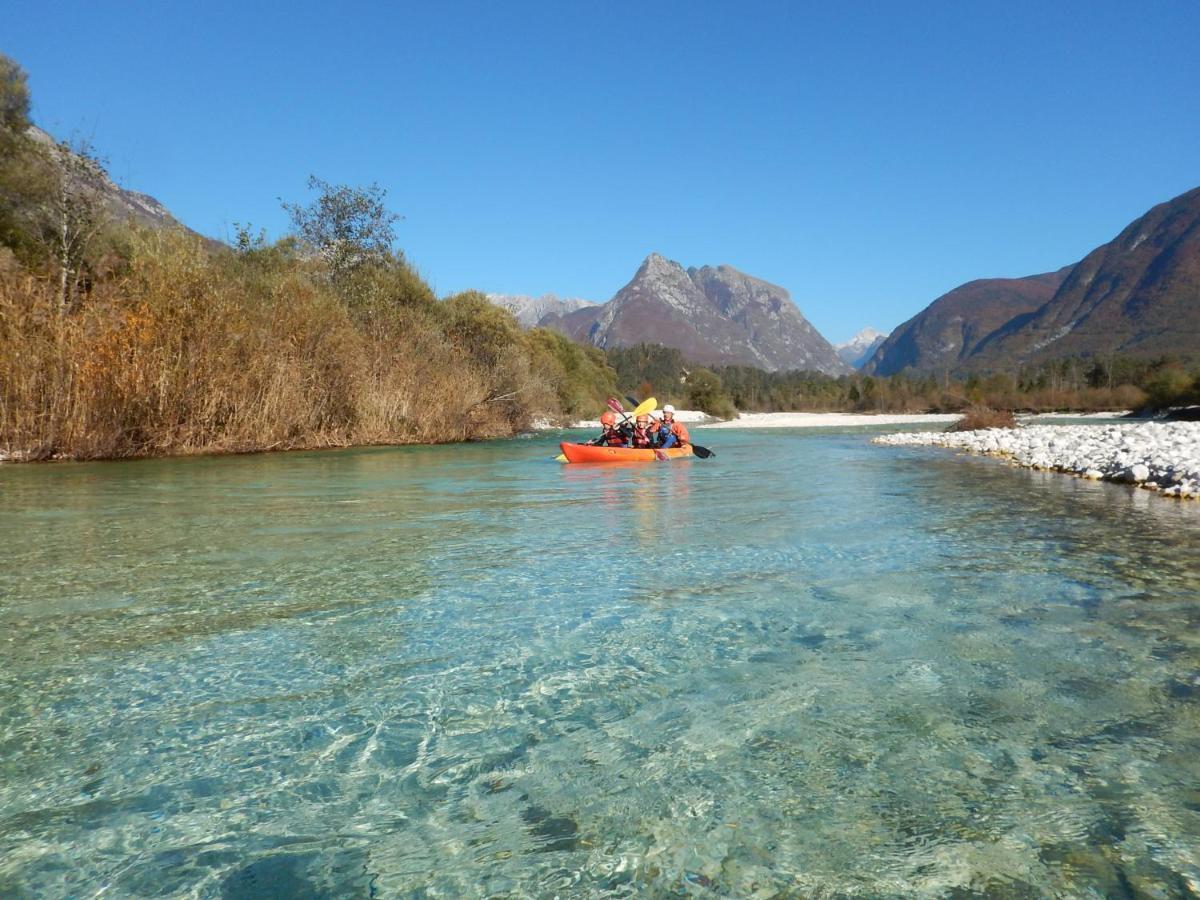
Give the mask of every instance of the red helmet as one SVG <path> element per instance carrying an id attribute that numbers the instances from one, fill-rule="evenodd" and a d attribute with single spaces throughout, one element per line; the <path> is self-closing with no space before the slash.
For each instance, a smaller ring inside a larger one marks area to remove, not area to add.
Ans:
<path id="1" fill-rule="evenodd" d="M 613 426 L 616 422 L 616 417 L 614 413 L 609 411 L 602 414 L 600 418 L 601 424 L 605 426 Z"/>

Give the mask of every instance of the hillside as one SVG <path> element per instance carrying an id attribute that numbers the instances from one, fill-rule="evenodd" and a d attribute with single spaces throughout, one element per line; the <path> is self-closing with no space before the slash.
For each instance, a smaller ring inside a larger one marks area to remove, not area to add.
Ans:
<path id="1" fill-rule="evenodd" d="M 1033 313 L 1050 299 L 1071 269 L 1067 267 L 1056 272 L 1020 278 L 997 278 L 974 280 L 958 287 L 937 298 L 929 306 L 894 330 L 863 368 L 867 374 L 889 376 L 906 369 L 921 372 L 953 370 L 965 363 L 979 347 L 997 331 L 1017 318 Z"/>
<path id="2" fill-rule="evenodd" d="M 832 347 L 801 314 L 786 290 L 726 265 L 688 269 L 655 253 L 647 257 L 631 280 L 606 304 L 548 317 L 541 323 L 601 348 L 627 347 L 642 343 L 655 343 L 680 350 L 686 358 L 703 365 L 749 365 L 769 371 L 807 370 L 836 375 L 851 371 Z"/>
<path id="3" fill-rule="evenodd" d="M 175 218 L 165 206 L 152 196 L 123 188 L 114 182 L 103 168 L 99 168 L 89 184 L 90 188 L 96 191 L 101 198 L 109 214 L 116 220 L 158 229 L 175 228 L 191 231 Z M 61 159 L 63 152 L 61 145 L 48 133 L 39 127 L 30 125 L 26 135 L 52 159 Z"/>
<path id="4" fill-rule="evenodd" d="M 1092 356 L 1111 353 L 1147 357 L 1169 354 L 1195 355 L 1200 352 L 1200 187 L 1155 207 L 1126 227 L 1117 237 L 1088 254 L 1073 270 L 1050 300 L 1031 317 L 1011 321 L 973 355 L 972 366 L 980 369 L 1068 356 Z"/>
<path id="5" fill-rule="evenodd" d="M 969 282 L 943 295 L 899 328 L 881 345 L 863 371 L 885 377 L 903 370 L 965 372 L 1010 369 L 1067 357 L 1091 357 L 1116 354 L 1150 359 L 1170 355 L 1196 357 L 1200 352 L 1200 194 L 1200 187 L 1154 207 L 1124 229 L 1116 238 L 1092 251 L 1079 263 L 1051 273 L 1015 279 L 986 279 Z"/>

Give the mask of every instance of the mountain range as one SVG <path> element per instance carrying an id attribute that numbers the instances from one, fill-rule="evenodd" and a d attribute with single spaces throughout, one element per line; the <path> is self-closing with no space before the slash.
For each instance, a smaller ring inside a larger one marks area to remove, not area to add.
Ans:
<path id="1" fill-rule="evenodd" d="M 895 330 L 865 366 L 865 372 L 886 376 L 903 370 L 959 372 L 1004 370 L 1056 358 L 1118 354 L 1147 357 L 1175 354 L 1200 355 L 1200 191 L 1199 187 L 1154 207 L 1079 262 L 1054 272 L 1024 278 L 975 280 L 952 290 Z"/>
<path id="2" fill-rule="evenodd" d="M 594 302 L 577 298 L 560 298 L 552 294 L 547 294 L 539 297 L 490 293 L 485 295 L 490 302 L 511 312 L 521 325 L 528 328 L 537 326 L 550 315 L 561 316 L 585 307 L 594 306 Z"/>
<path id="3" fill-rule="evenodd" d="M 950 290 L 886 336 L 869 328 L 836 349 L 805 319 L 785 289 L 725 265 L 686 268 L 653 252 L 643 262 L 631 280 L 606 304 L 553 296 L 488 295 L 491 301 L 510 310 L 523 325 L 550 327 L 604 349 L 656 342 L 680 350 L 688 360 L 703 365 L 747 365 L 770 371 L 807 370 L 842 376 L 856 369 L 884 377 L 901 371 L 962 373 L 1010 369 L 1055 358 L 1119 354 L 1141 356 L 1200 355 L 1200 187 L 1152 208 L 1079 262 L 1051 272 L 1019 278 L 989 278 L 972 281 Z M 122 188 L 102 174 L 98 187 L 113 216 L 156 228 L 186 228 L 154 197 Z M 29 135 L 55 152 L 60 152 L 52 136 L 33 126 Z"/>
<path id="4" fill-rule="evenodd" d="M 1092 251 L 1072 269 L 1050 301 L 1030 316 L 1011 320 L 972 356 L 976 367 L 996 367 L 1018 362 L 1037 362 L 1058 357 L 1115 353 L 1136 356 L 1200 353 L 1200 187 L 1154 207 L 1125 228 L 1116 238 Z"/>

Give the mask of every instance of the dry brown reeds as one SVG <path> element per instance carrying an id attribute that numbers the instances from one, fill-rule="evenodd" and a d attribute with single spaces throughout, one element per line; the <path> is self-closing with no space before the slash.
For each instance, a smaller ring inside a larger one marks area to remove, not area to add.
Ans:
<path id="1" fill-rule="evenodd" d="M 509 434 L 553 398 L 546 373 L 531 371 L 528 356 L 517 352 L 486 365 L 454 343 L 440 321 L 436 303 L 391 306 L 383 322 L 374 313 L 369 328 L 324 280 L 305 270 L 302 261 L 253 273 L 232 257 L 223 259 L 184 234 L 141 234 L 130 265 L 118 276 L 96 284 L 76 312 L 59 310 L 52 280 L 10 268 L 0 271 L 0 448 L 27 457 L 108 458 L 176 453 L 235 452 L 380 443 L 441 442 Z"/>

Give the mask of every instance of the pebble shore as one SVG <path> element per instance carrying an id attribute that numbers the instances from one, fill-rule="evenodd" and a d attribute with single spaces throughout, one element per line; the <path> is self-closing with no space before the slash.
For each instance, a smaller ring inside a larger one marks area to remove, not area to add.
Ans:
<path id="1" fill-rule="evenodd" d="M 874 438 L 873 443 L 894 446 L 936 446 L 1011 459 L 1015 465 L 1037 469 L 1060 471 L 1082 477 L 1133 484 L 1166 496 L 1200 499 L 1200 422 L 1142 423 L 1111 425 L 1024 426 L 1013 429 L 991 429 L 962 432 L 923 432 L 890 434 Z"/>

